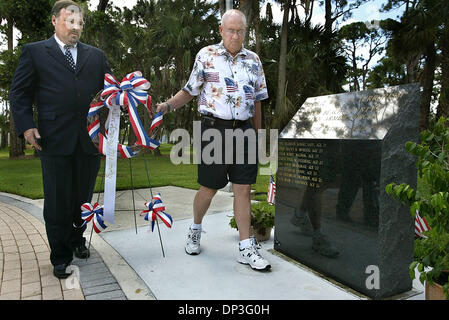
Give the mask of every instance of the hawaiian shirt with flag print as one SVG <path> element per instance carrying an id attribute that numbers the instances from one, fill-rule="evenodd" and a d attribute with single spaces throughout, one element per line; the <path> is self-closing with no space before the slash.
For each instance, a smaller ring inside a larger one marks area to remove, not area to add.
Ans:
<path id="1" fill-rule="evenodd" d="M 255 108 L 254 103 L 268 98 L 268 94 L 265 77 L 261 62 L 257 54 L 243 47 L 238 54 L 234 57 L 226 50 L 222 41 L 221 43 L 205 47 L 198 52 L 190 77 L 186 85 L 183 89 L 194 97 L 199 95 L 198 102 L 198 111 L 203 114 L 210 114 L 218 118 L 227 120 L 231 119 L 246 120 L 253 117 Z"/>

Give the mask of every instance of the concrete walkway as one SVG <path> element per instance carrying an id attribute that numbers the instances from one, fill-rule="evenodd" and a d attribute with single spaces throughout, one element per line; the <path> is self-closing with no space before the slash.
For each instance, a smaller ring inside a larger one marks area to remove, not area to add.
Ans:
<path id="1" fill-rule="evenodd" d="M 134 190 L 134 212 L 132 191 L 121 191 L 117 192 L 116 222 L 100 234 L 92 233 L 91 256 L 88 260 L 73 259 L 74 275 L 66 280 L 58 280 L 52 274 L 52 267 L 49 260 L 49 252 L 42 215 L 43 200 L 33 200 L 0 192 L 0 299 L 88 300 L 97 299 L 165 300 L 242 299 L 302 300 L 315 299 L 348 300 L 367 299 L 362 295 L 323 277 L 273 250 L 273 237 L 262 245 L 261 253 L 272 263 L 272 272 L 256 272 L 236 262 L 238 235 L 236 230 L 229 227 L 228 222 L 232 212 L 232 194 L 219 190 L 203 223 L 202 253 L 197 256 L 186 255 L 183 248 L 186 231 L 192 220 L 192 201 L 196 191 L 175 187 L 153 188 L 153 194 L 160 192 L 168 213 L 175 219 L 171 229 L 160 223 L 160 231 L 164 247 L 165 259 L 162 255 L 157 229 L 152 233 L 149 229 L 149 223 L 139 216 L 145 202 L 151 200 L 149 189 Z M 397 299 L 424 299 L 422 284 L 415 280 L 413 290 Z M 90 233 L 89 227 L 84 235 L 89 241 Z"/>

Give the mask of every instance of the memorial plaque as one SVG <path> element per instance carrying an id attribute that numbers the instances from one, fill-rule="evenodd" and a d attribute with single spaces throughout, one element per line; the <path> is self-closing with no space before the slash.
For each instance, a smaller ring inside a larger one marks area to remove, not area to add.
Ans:
<path id="1" fill-rule="evenodd" d="M 385 193 L 385 186 L 391 182 L 406 183 L 416 187 L 416 159 L 405 152 L 406 141 L 418 141 L 419 95 L 419 85 L 413 84 L 365 91 L 309 98 L 281 133 L 279 138 L 275 229 L 275 249 L 300 262 L 372 298 L 385 298 L 410 290 L 413 286 L 407 269 L 413 258 L 413 220 L 408 209 L 400 204 Z"/>

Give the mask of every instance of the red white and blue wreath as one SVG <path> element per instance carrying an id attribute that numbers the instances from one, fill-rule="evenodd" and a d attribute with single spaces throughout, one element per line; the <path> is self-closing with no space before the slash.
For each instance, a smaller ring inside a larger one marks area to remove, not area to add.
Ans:
<path id="1" fill-rule="evenodd" d="M 108 111 L 108 116 L 104 127 L 104 135 L 100 129 L 100 112 L 104 108 L 109 109 L 113 106 L 120 106 L 122 111 L 128 114 L 131 126 L 136 136 L 136 142 L 133 146 L 128 146 L 118 143 L 117 150 L 122 158 L 131 158 L 138 154 L 141 149 L 146 148 L 153 150 L 160 146 L 160 142 L 149 137 L 154 135 L 162 123 L 163 113 L 160 112 L 155 115 L 147 135 L 138 114 L 137 109 L 139 104 L 144 104 L 151 119 L 152 118 L 151 103 L 151 96 L 146 92 L 150 87 L 149 81 L 142 77 L 141 72 L 135 71 L 125 76 L 120 83 L 114 76 L 105 73 L 104 85 L 104 89 L 98 93 L 91 103 L 87 119 L 87 128 L 90 138 L 101 154 L 106 155 L 106 145 L 108 137 L 108 131 L 111 112 Z M 83 220 L 87 223 L 93 220 L 93 229 L 97 234 L 107 228 L 103 215 L 103 207 L 96 203 L 93 205 L 89 203 L 84 203 L 81 207 Z M 153 216 L 152 223 L 158 218 Z M 145 203 L 145 207 L 148 207 L 148 203 Z"/>

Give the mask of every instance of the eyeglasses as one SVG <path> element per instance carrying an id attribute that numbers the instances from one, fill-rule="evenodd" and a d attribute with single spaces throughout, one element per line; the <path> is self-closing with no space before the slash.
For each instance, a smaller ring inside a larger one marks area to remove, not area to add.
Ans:
<path id="1" fill-rule="evenodd" d="M 240 37 L 243 37 L 245 34 L 245 29 L 236 30 L 230 29 L 224 29 L 224 30 L 227 35 L 234 36 L 232 35 L 236 34 Z"/>

